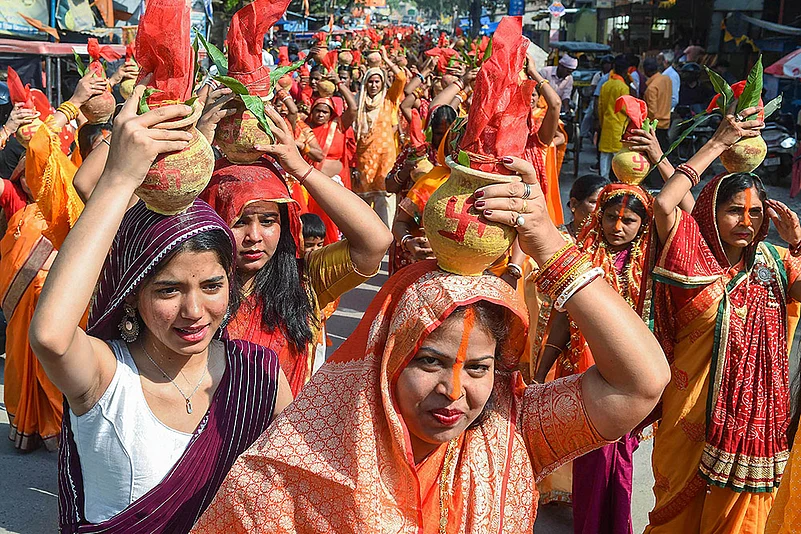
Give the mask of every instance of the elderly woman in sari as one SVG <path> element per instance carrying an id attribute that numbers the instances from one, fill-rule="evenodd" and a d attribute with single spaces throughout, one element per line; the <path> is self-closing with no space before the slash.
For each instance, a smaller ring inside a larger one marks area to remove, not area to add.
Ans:
<path id="1" fill-rule="evenodd" d="M 710 141 L 674 173 L 655 200 L 654 219 L 662 248 L 653 272 L 658 284 L 655 291 L 656 333 L 671 363 L 672 379 L 663 396 L 660 423 L 654 439 L 653 459 L 655 504 L 646 533 L 762 533 L 779 483 L 790 453 L 786 434 L 789 418 L 788 342 L 797 320 L 789 311 L 801 297 L 801 232 L 797 216 L 782 203 L 768 199 L 760 178 L 750 173 L 721 174 L 703 188 L 690 215 L 677 206 L 712 162 L 739 139 L 757 137 L 763 121 L 755 118 L 760 108 L 747 108 L 738 117 L 727 115 Z M 791 245 L 789 250 L 764 242 L 772 219 L 781 237 Z"/>
<path id="2" fill-rule="evenodd" d="M 86 206 L 61 247 L 41 294 L 30 328 L 30 342 L 45 371 L 66 399 L 59 465 L 60 531 L 67 532 L 187 532 L 208 504 L 236 457 L 246 449 L 292 398 L 274 352 L 244 341 L 231 341 L 222 331 L 226 317 L 235 311 L 239 293 L 234 270 L 235 242 L 225 222 L 200 200 L 178 216 L 162 216 L 148 210 L 141 201 L 129 210 L 129 201 L 158 155 L 185 149 L 192 135 L 186 131 L 157 129 L 158 124 L 190 114 L 188 105 L 165 106 L 138 116 L 136 107 L 146 87 L 140 85 L 117 117 L 107 165 Z M 93 304 L 87 331 L 79 326 L 91 300 Z"/>
<path id="3" fill-rule="evenodd" d="M 636 314 L 603 280 L 594 279 L 566 302 L 596 356 L 596 365 L 584 374 L 542 385 L 524 386 L 515 369 L 525 345 L 528 315 L 519 296 L 502 279 L 489 275 L 468 278 L 439 271 L 432 260 L 402 269 L 382 287 L 356 331 L 321 369 L 294 402 L 249 451 L 242 455 L 194 532 L 440 532 L 445 533 L 532 532 L 537 506 L 536 481 L 564 462 L 626 434 L 653 409 L 670 375 L 659 344 Z M 521 248 L 543 266 L 571 250 L 550 220 L 532 165 L 516 158 L 503 158 L 510 170 L 522 174 L 525 183 L 486 186 L 474 194 L 483 219 L 517 227 Z"/>
<path id="4" fill-rule="evenodd" d="M 404 95 L 403 90 L 407 78 L 402 70 L 389 60 L 383 51 L 384 61 L 395 77 L 393 83 L 389 86 L 386 72 L 380 67 L 369 68 L 364 74 L 358 100 L 357 113 L 354 128 L 357 143 L 355 164 L 357 172 L 353 188 L 376 212 L 387 227 L 391 227 L 396 208 L 393 194 L 387 192 L 385 180 L 397 156 L 397 146 L 395 138 L 395 126 L 397 122 L 398 107 Z"/>

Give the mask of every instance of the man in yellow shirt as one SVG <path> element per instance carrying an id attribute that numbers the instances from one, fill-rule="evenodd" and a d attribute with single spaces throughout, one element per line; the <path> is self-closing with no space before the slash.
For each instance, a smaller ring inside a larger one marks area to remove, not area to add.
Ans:
<path id="1" fill-rule="evenodd" d="M 618 97 L 630 94 L 629 84 L 631 80 L 627 72 L 628 68 L 628 63 L 624 55 L 620 55 L 615 58 L 614 66 L 608 81 L 602 85 L 598 103 L 598 112 L 600 127 L 600 136 L 598 144 L 598 149 L 600 153 L 600 173 L 603 177 L 608 178 L 611 170 L 611 164 L 614 154 L 622 148 L 621 138 L 627 123 L 627 116 L 623 111 L 615 113 L 615 103 Z"/>

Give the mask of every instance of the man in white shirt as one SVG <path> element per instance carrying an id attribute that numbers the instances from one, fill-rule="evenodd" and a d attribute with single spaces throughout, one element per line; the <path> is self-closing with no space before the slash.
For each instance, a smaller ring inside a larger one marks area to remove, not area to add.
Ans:
<path id="1" fill-rule="evenodd" d="M 541 76 L 547 81 L 560 97 L 562 101 L 563 110 L 568 108 L 573 89 L 573 79 L 572 74 L 578 65 L 578 60 L 566 54 L 560 58 L 558 66 L 550 66 L 542 68 L 540 71 Z"/>
<path id="2" fill-rule="evenodd" d="M 674 53 L 668 50 L 659 54 L 657 58 L 659 62 L 662 74 L 669 77 L 671 81 L 672 90 L 671 107 L 671 112 L 678 103 L 681 80 L 679 73 L 675 69 L 673 65 Z"/>

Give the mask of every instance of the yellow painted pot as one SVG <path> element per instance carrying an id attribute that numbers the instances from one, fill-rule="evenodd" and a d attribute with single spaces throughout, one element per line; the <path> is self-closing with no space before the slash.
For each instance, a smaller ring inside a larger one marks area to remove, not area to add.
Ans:
<path id="1" fill-rule="evenodd" d="M 647 177 L 651 170 L 651 164 L 647 157 L 642 153 L 631 150 L 624 144 L 623 149 L 615 154 L 611 164 L 613 172 L 619 181 L 632 185 L 638 185 Z"/>
<path id="2" fill-rule="evenodd" d="M 721 153 L 720 158 L 721 163 L 729 173 L 745 173 L 754 171 L 760 165 L 767 155 L 767 147 L 765 141 L 761 136 L 750 138 L 745 138 L 740 140 Z"/>
<path id="3" fill-rule="evenodd" d="M 511 247 L 517 232 L 510 226 L 484 221 L 479 218 L 479 212 L 473 208 L 474 199 L 472 196 L 476 189 L 490 184 L 511 182 L 513 177 L 479 171 L 459 164 L 449 158 L 445 161 L 452 170 L 449 179 L 432 194 L 426 205 L 424 212 L 423 225 L 431 247 L 435 254 L 440 268 L 456 274 L 476 276 L 481 274 Z"/>
<path id="4" fill-rule="evenodd" d="M 168 129 L 181 129 L 191 132 L 193 136 L 188 147 L 180 151 L 161 155 L 154 161 L 143 182 L 136 191 L 137 196 L 143 200 L 151 211 L 166 215 L 173 215 L 187 210 L 205 188 L 210 180 L 214 169 L 215 161 L 213 150 L 206 138 L 196 129 L 195 125 L 202 114 L 203 105 L 198 99 L 193 106 L 193 114 L 181 120 L 157 125 L 157 127 Z"/>
<path id="5" fill-rule="evenodd" d="M 16 133 L 16 137 L 19 142 L 23 147 L 27 149 L 29 143 L 35 133 L 43 123 L 40 119 L 36 118 L 29 124 L 25 125 L 19 127 Z"/>
<path id="6" fill-rule="evenodd" d="M 267 134 L 261 129 L 257 118 L 247 110 L 241 100 L 237 99 L 235 104 L 237 112 L 231 116 L 225 117 L 219 122 L 216 129 L 214 141 L 228 160 L 232 163 L 239 164 L 248 164 L 253 163 L 263 156 L 264 152 L 254 149 L 254 146 L 272 144 L 273 142 Z"/>

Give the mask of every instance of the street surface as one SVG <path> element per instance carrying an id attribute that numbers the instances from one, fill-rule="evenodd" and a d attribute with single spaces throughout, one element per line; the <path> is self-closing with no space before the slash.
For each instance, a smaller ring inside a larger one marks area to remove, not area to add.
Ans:
<path id="1" fill-rule="evenodd" d="M 27 454 L 19 454 L 8 439 L 8 421 L 4 404 L 0 403 L 0 533 L 37 534 L 57 532 L 57 454 L 40 450 Z M 343 297 L 336 313 L 326 325 L 334 347 L 329 348 L 330 355 L 354 329 L 368 305 L 387 278 L 386 261 L 379 275 Z M 644 441 L 634 456 L 633 523 L 635 533 L 641 533 L 647 524 L 647 515 L 653 505 L 653 494 L 651 490 L 653 479 L 650 467 L 651 441 Z M 547 534 L 572 534 L 572 515 L 570 506 L 558 505 L 540 507 L 535 531 Z M 767 187 L 769 197 L 786 203 L 797 213 L 801 213 L 801 201 L 789 199 L 788 187 Z M 566 159 L 561 179 L 561 192 L 565 203 L 572 181 L 572 162 Z M 586 150 L 582 155 L 579 175 L 589 172 L 589 165 L 595 162 L 594 153 Z M 798 354 L 798 336 L 791 355 L 791 377 L 796 374 Z M 2 399 L 4 358 L 0 356 L 0 399 Z M 781 244 L 773 228 L 769 239 Z"/>

